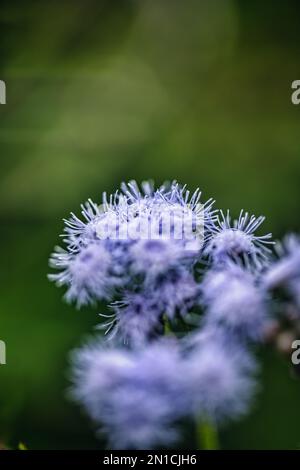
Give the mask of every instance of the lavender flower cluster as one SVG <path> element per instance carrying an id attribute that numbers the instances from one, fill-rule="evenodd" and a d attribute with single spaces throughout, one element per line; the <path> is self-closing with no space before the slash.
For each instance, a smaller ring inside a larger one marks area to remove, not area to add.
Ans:
<path id="1" fill-rule="evenodd" d="M 214 200 L 200 204 L 201 192 L 197 189 L 193 194 L 175 182 L 154 189 L 151 183 L 143 183 L 140 188 L 133 180 L 108 198 L 105 193 L 100 207 L 90 200 L 82 208 L 82 219 L 73 214 L 65 223 L 63 238 L 65 249 L 57 247 L 49 262 L 58 272 L 49 276 L 56 284 L 66 286 L 66 299 L 80 306 L 105 300 L 109 302 L 110 314 L 102 314 L 101 329 L 105 328 L 106 340 L 102 335 L 72 354 L 73 374 L 72 396 L 82 405 L 101 431 L 106 434 L 110 448 L 125 449 L 146 449 L 172 445 L 179 440 L 181 421 L 192 419 L 217 425 L 245 414 L 249 409 L 256 387 L 257 364 L 250 349 L 254 343 L 263 341 L 269 326 L 278 311 L 277 288 L 283 288 L 293 305 L 300 310 L 300 240 L 292 235 L 274 251 L 270 234 L 260 236 L 257 232 L 265 219 L 241 211 L 238 220 L 232 220 L 230 214 L 214 209 Z"/>

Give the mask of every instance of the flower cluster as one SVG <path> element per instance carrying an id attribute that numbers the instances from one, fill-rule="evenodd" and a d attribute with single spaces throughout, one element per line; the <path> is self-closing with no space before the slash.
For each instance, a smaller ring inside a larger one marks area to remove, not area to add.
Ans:
<path id="1" fill-rule="evenodd" d="M 63 238 L 67 249 L 58 247 L 50 259 L 50 265 L 60 271 L 48 277 L 59 285 L 67 285 L 66 299 L 76 302 L 78 306 L 94 303 L 99 300 L 118 300 L 111 304 L 114 314 L 108 323 L 108 330 L 113 324 L 121 336 L 130 342 L 135 340 L 146 341 L 165 315 L 172 321 L 177 315 L 185 316 L 198 301 L 199 295 L 199 287 L 195 281 L 193 270 L 200 257 L 205 239 L 210 237 L 216 218 L 216 211 L 212 210 L 212 199 L 203 205 L 199 203 L 201 194 L 198 189 L 191 197 L 186 187 L 182 188 L 175 182 L 155 190 L 150 183 L 144 183 L 141 191 L 134 181 L 122 186 L 123 190 L 121 194 L 117 192 L 108 199 L 104 193 L 102 206 L 98 206 L 90 200 L 82 208 L 83 221 L 72 213 L 70 219 L 65 221 L 66 225 Z M 138 328 L 139 334 L 134 327 L 134 323 Z"/>
<path id="2" fill-rule="evenodd" d="M 49 264 L 59 271 L 48 276 L 59 285 L 66 286 L 66 300 L 75 302 L 78 307 L 104 300 L 109 301 L 110 312 L 100 314 L 105 320 L 98 325 L 107 335 L 104 341 L 102 336 L 75 352 L 72 357 L 74 376 L 72 395 L 83 407 L 106 435 L 111 448 L 146 449 L 174 444 L 180 437 L 180 422 L 191 418 L 217 425 L 241 415 L 248 411 L 256 386 L 256 362 L 250 350 L 252 343 L 264 341 L 273 314 L 277 287 L 283 287 L 298 310 L 300 306 L 300 241 L 295 237 L 288 238 L 276 255 L 272 248 L 271 234 L 262 235 L 257 233 L 265 219 L 241 211 L 237 220 L 232 220 L 231 216 L 215 209 L 213 200 L 202 203 L 199 188 L 193 194 L 176 182 L 165 184 L 156 190 L 150 182 L 143 183 L 141 188 L 132 180 L 109 198 L 105 193 L 100 207 L 90 200 L 82 207 L 82 219 L 73 214 L 65 223 L 63 238 L 66 248 L 56 248 Z"/>

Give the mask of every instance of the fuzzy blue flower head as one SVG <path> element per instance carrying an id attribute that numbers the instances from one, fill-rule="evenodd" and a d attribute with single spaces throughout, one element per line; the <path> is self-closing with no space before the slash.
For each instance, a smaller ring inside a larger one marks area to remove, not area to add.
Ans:
<path id="1" fill-rule="evenodd" d="M 232 220 L 230 215 L 213 209 L 214 200 L 200 204 L 201 193 L 198 188 L 194 193 L 174 182 L 155 189 L 151 182 L 145 182 L 139 187 L 135 181 L 121 185 L 121 191 L 108 196 L 104 192 L 101 206 L 90 200 L 81 207 L 81 218 L 74 214 L 66 221 L 63 237 L 65 248 L 57 248 L 49 261 L 56 272 L 48 277 L 59 285 L 66 287 L 66 299 L 80 306 L 106 300 L 110 311 L 99 314 L 105 319 L 97 328 L 105 330 L 107 341 L 103 337 L 73 353 L 73 381 L 72 396 L 82 405 L 101 431 L 105 433 L 110 448 L 125 449 L 149 449 L 174 445 L 180 438 L 178 423 L 184 420 L 198 420 L 216 425 L 243 415 L 248 411 L 255 391 L 256 362 L 249 352 L 250 343 L 261 340 L 271 313 L 273 289 L 284 286 L 296 304 L 300 306 L 300 240 L 292 236 L 285 242 L 278 259 L 273 262 L 271 234 L 261 235 L 257 233 L 265 219 L 241 211 L 238 220 Z"/>
<path id="2" fill-rule="evenodd" d="M 186 379 L 189 385 L 190 401 L 196 415 L 205 421 L 221 423 L 229 419 L 235 419 L 246 413 L 249 409 L 256 387 L 255 375 L 256 365 L 253 359 L 242 345 L 234 341 L 228 336 L 220 333 L 220 331 L 209 328 L 196 338 L 190 338 L 195 347 L 190 354 L 186 372 Z"/>
<path id="3" fill-rule="evenodd" d="M 263 279 L 266 288 L 271 289 L 286 285 L 290 282 L 300 280 L 300 238 L 295 235 L 290 235 L 285 237 L 283 243 L 276 246 L 276 249 L 278 257 L 277 261 L 272 264 L 266 272 Z"/>
<path id="4" fill-rule="evenodd" d="M 187 408 L 184 379 L 182 374 L 180 353 L 174 341 L 150 344 L 147 349 L 129 352 L 123 349 L 103 349 L 103 346 L 96 343 L 79 350 L 73 355 L 74 373 L 74 384 L 72 394 L 75 399 L 84 406 L 88 413 L 109 438 L 109 448 L 118 449 L 150 449 L 162 445 L 168 446 L 178 439 L 178 432 L 175 425 L 178 419 L 186 413 Z"/>
<path id="5" fill-rule="evenodd" d="M 263 276 L 263 286 L 271 292 L 278 290 L 282 290 L 288 298 L 296 316 L 299 320 L 300 314 L 300 238 L 293 234 L 286 236 L 282 243 L 277 243 L 276 250 L 277 258 L 273 264 L 266 270 Z"/>
<path id="6" fill-rule="evenodd" d="M 202 300 L 206 308 L 205 324 L 212 325 L 222 325 L 227 329 L 236 332 L 243 337 L 255 340 L 261 339 L 268 316 L 267 311 L 267 303 L 268 297 L 266 291 L 259 285 L 255 276 L 248 270 L 239 265 L 231 262 L 218 269 L 215 268 L 207 272 L 201 285 Z"/>
<path id="7" fill-rule="evenodd" d="M 160 307 L 161 311 L 171 320 L 173 320 L 177 313 L 180 317 L 185 317 L 188 312 L 198 303 L 200 289 L 192 274 L 187 270 L 178 268 L 178 269 L 171 270 L 165 275 L 158 277 L 151 290 L 151 296 Z"/>
<path id="8" fill-rule="evenodd" d="M 62 271 L 60 273 L 49 275 L 50 279 L 55 281 L 59 285 L 66 285 L 68 289 L 66 294 L 66 298 L 69 302 L 75 300 L 79 306 L 91 303 L 98 299 L 109 299 L 113 290 L 118 284 L 118 279 L 113 273 L 112 258 L 110 254 L 100 242 L 94 242 L 82 248 L 77 252 L 71 253 L 58 248 L 50 260 L 51 266 Z"/>
<path id="9" fill-rule="evenodd" d="M 256 368 L 252 357 L 237 343 L 226 345 L 223 336 L 202 335 L 187 352 L 179 347 L 179 343 L 173 339 L 149 343 L 146 347 L 130 350 L 122 348 L 104 348 L 102 343 L 97 341 L 73 353 L 73 380 L 72 397 L 83 406 L 102 432 L 108 437 L 109 448 L 126 449 L 150 449 L 161 445 L 166 446 L 173 445 L 179 438 L 178 420 L 196 416 L 206 422 L 220 423 L 243 415 L 249 408 L 255 389 L 254 375 Z"/>
<path id="10" fill-rule="evenodd" d="M 65 220 L 65 232 L 63 238 L 67 250 L 57 249 L 50 261 L 52 267 L 62 271 L 58 274 L 50 275 L 50 279 L 55 281 L 60 285 L 66 285 L 68 289 L 66 296 L 67 300 L 75 300 L 79 306 L 95 301 L 114 297 L 117 289 L 127 288 L 130 283 L 132 290 L 143 282 L 149 286 L 157 283 L 158 279 L 177 269 L 190 271 L 201 255 L 205 231 L 209 231 L 215 219 L 215 213 L 212 209 L 212 199 L 202 206 L 199 202 L 201 193 L 198 189 L 192 196 L 185 187 L 181 188 L 177 182 L 154 189 L 151 183 L 142 183 L 142 190 L 134 181 L 122 186 L 123 193 L 117 192 L 109 197 L 104 194 L 102 206 L 98 206 L 90 199 L 82 208 L 82 220 L 72 213 L 70 220 Z M 185 304 L 185 300 L 179 299 L 179 306 Z M 166 298 L 166 282 L 164 288 Z"/>
<path id="11" fill-rule="evenodd" d="M 228 210 L 226 216 L 221 210 L 217 223 L 212 230 L 213 234 L 205 250 L 206 254 L 212 258 L 213 262 L 218 264 L 225 262 L 230 258 L 236 259 L 241 256 L 248 262 L 252 263 L 258 268 L 268 263 L 271 251 L 267 246 L 274 243 L 270 240 L 272 236 L 271 234 L 260 236 L 255 234 L 256 231 L 266 219 L 262 216 L 257 218 L 253 215 L 251 216 L 242 210 L 237 220 L 232 221 Z"/>
<path id="12" fill-rule="evenodd" d="M 163 311 L 159 303 L 151 295 L 140 293 L 132 293 L 128 292 L 123 294 L 123 300 L 115 302 L 111 304 L 112 315 L 100 314 L 107 320 L 99 325 L 99 329 L 104 329 L 106 334 L 112 339 L 114 338 L 117 342 L 122 342 L 137 346 L 143 345 L 152 339 L 162 334 L 163 330 L 163 320 L 162 315 Z"/>

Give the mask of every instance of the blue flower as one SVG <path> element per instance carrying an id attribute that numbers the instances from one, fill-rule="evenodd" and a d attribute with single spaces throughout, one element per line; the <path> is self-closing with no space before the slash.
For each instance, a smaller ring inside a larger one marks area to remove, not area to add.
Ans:
<path id="1" fill-rule="evenodd" d="M 191 265 L 194 261 L 190 251 L 186 250 L 184 244 L 180 241 L 169 239 L 165 237 L 161 237 L 157 239 L 147 239 L 139 240 L 129 248 L 128 254 L 131 261 L 131 269 L 134 274 L 141 274 L 145 276 L 145 282 L 148 284 L 155 281 L 156 277 L 166 273 L 171 269 L 175 268 L 179 265 Z"/>
<path id="2" fill-rule="evenodd" d="M 74 214 L 65 223 L 63 238 L 66 249 L 57 248 L 50 260 L 51 266 L 60 271 L 49 276 L 56 283 L 67 287 L 66 298 L 79 306 L 105 299 L 110 301 L 111 315 L 102 314 L 105 319 L 98 329 L 105 329 L 110 341 L 102 343 L 100 339 L 75 352 L 73 356 L 73 382 L 72 395 L 84 408 L 97 425 L 107 436 L 110 448 L 133 449 L 145 449 L 173 445 L 179 437 L 178 421 L 195 417 L 218 424 L 225 420 L 243 415 L 249 408 L 255 389 L 256 364 L 247 349 L 249 340 L 261 340 L 268 318 L 270 290 L 284 284 L 296 302 L 300 302 L 300 240 L 295 238 L 288 239 L 278 261 L 271 265 L 271 234 L 261 236 L 256 233 L 265 219 L 241 211 L 238 220 L 232 221 L 228 211 L 226 215 L 213 209 L 214 200 L 200 204 L 201 193 L 198 188 L 192 195 L 187 188 L 174 181 L 155 189 L 153 182 L 143 182 L 140 187 L 134 180 L 121 185 L 121 191 L 108 196 L 104 194 L 99 206 L 91 200 L 81 206 L 81 219 Z M 174 331 L 165 341 L 161 338 L 166 330 L 165 321 L 174 330 L 185 321 L 194 332 L 181 339 L 181 333 Z M 203 314 L 200 318 L 197 312 L 200 306 Z M 198 320 L 192 325 L 190 321 L 196 316 Z M 199 272 L 199 264 L 206 267 Z"/>
<path id="3" fill-rule="evenodd" d="M 263 276 L 263 282 L 266 288 L 272 289 L 282 286 L 286 286 L 291 281 L 297 282 L 297 278 L 300 283 L 300 238 L 295 235 L 287 235 L 282 244 L 277 245 L 276 249 L 278 256 L 277 261 L 273 262 Z"/>
<path id="4" fill-rule="evenodd" d="M 107 436 L 109 448 L 124 449 L 150 449 L 159 446 L 168 446 L 174 444 L 179 438 L 177 423 L 184 418 L 196 416 L 204 421 L 221 423 L 228 419 L 233 419 L 245 413 L 249 408 L 255 389 L 254 374 L 256 370 L 255 362 L 245 349 L 236 343 L 226 344 L 222 335 L 203 335 L 187 352 L 182 349 L 177 341 L 172 339 L 152 342 L 143 348 L 128 350 L 121 348 L 103 348 L 102 342 L 95 342 L 73 353 L 73 380 L 72 397 L 81 404 L 100 429 Z"/>
<path id="5" fill-rule="evenodd" d="M 107 321 L 98 326 L 99 329 L 104 329 L 110 340 L 113 339 L 117 342 L 121 342 L 136 346 L 141 346 L 148 342 L 152 339 L 163 333 L 163 312 L 160 305 L 151 295 L 143 293 L 138 293 L 124 292 L 121 300 L 111 303 L 112 315 L 102 315 Z"/>
<path id="6" fill-rule="evenodd" d="M 192 273 L 185 269 L 178 268 L 178 269 L 171 270 L 165 275 L 158 277 L 155 283 L 151 286 L 151 297 L 160 307 L 162 312 L 172 321 L 177 313 L 182 317 L 183 317 L 198 303 L 200 290 L 199 286 L 196 282 Z"/>
<path id="7" fill-rule="evenodd" d="M 107 321 L 97 327 L 106 330 L 108 337 L 119 341 L 120 339 L 129 344 L 141 345 L 163 333 L 164 316 L 173 321 L 177 314 L 184 319 L 193 306 L 199 303 L 199 287 L 191 273 L 183 269 L 174 269 L 165 274 L 158 276 L 154 281 L 144 285 L 144 289 L 139 292 L 135 293 L 128 291 L 123 292 L 122 300 L 112 303 L 111 307 L 114 312 L 110 315 L 102 315 Z"/>
<path id="8" fill-rule="evenodd" d="M 211 257 L 214 263 L 224 263 L 230 258 L 236 259 L 241 256 L 245 260 L 254 264 L 257 269 L 268 263 L 271 251 L 267 246 L 275 244 L 270 240 L 272 236 L 270 233 L 262 236 L 254 234 L 264 221 L 265 217 L 261 216 L 257 218 L 253 215 L 250 215 L 242 210 L 237 220 L 232 221 L 228 210 L 226 216 L 221 210 L 218 222 L 212 229 L 212 236 L 205 249 L 205 253 Z"/>
<path id="9" fill-rule="evenodd" d="M 192 339 L 194 347 L 188 357 L 185 375 L 189 387 L 190 401 L 193 413 L 205 422 L 221 423 L 229 419 L 235 419 L 248 412 L 256 388 L 255 373 L 257 368 L 254 359 L 240 343 L 233 341 L 233 337 L 229 337 L 220 330 L 204 329 L 201 335 Z"/>
<path id="10" fill-rule="evenodd" d="M 206 308 L 206 314 L 204 318 L 204 323 L 208 325 L 221 325 L 226 329 L 234 331 L 244 338 L 249 338 L 253 340 L 261 339 L 268 316 L 267 303 L 268 297 L 266 291 L 260 286 L 256 277 L 248 270 L 231 262 L 225 266 L 209 270 L 204 277 L 201 286 L 202 301 Z"/>
<path id="11" fill-rule="evenodd" d="M 81 248 L 78 252 L 70 253 L 58 248 L 52 256 L 50 260 L 50 265 L 55 268 L 62 271 L 58 273 L 49 275 L 49 279 L 54 281 L 59 285 L 65 285 L 69 288 L 66 293 L 66 300 L 71 301 L 76 300 L 78 307 L 93 302 L 98 299 L 110 299 L 114 290 L 119 284 L 119 280 L 113 273 L 112 259 L 110 254 L 101 243 L 93 243 Z"/>
<path id="12" fill-rule="evenodd" d="M 109 448 L 118 449 L 150 449 L 159 446 L 167 446 L 175 442 L 179 437 L 176 425 L 179 418 L 186 414 L 188 405 L 185 390 L 185 381 L 182 371 L 180 354 L 176 343 L 171 341 L 151 344 L 145 349 L 137 351 L 130 351 L 122 349 L 105 349 L 99 344 L 95 343 L 77 351 L 73 356 L 74 384 L 72 394 L 75 399 L 84 406 L 87 412 L 102 431 L 107 435 Z"/>
<path id="13" fill-rule="evenodd" d="M 80 246 L 101 238 L 109 238 L 123 236 L 123 239 L 130 238 L 128 231 L 136 231 L 144 223 L 150 219 L 158 234 L 163 235 L 162 232 L 167 224 L 168 235 L 177 237 L 182 240 L 192 236 L 197 225 L 205 224 L 207 229 L 215 221 L 216 213 L 212 208 L 214 201 L 210 199 L 204 205 L 200 204 L 201 193 L 198 188 L 191 196 L 189 191 L 175 182 L 170 185 L 166 184 L 155 190 L 151 184 L 146 182 L 142 184 L 142 191 L 138 186 L 134 181 L 127 184 L 122 183 L 123 194 L 115 193 L 108 198 L 104 192 L 101 207 L 89 199 L 87 203 L 81 206 L 83 221 L 72 213 L 70 219 L 65 219 L 64 240 L 71 250 L 76 250 Z M 191 222 L 192 227 L 190 233 L 186 233 L 185 221 Z M 137 240 L 146 234 L 137 232 L 136 236 Z M 146 238 L 150 238 L 148 232 Z"/>
<path id="14" fill-rule="evenodd" d="M 53 255 L 50 261 L 51 266 L 62 271 L 48 276 L 60 285 L 68 285 L 68 290 L 66 296 L 67 300 L 76 300 L 78 306 L 113 297 L 116 286 L 126 288 L 130 285 L 133 292 L 137 287 L 151 289 L 161 281 L 160 293 L 161 297 L 160 303 L 170 317 L 174 316 L 175 310 L 182 309 L 182 314 L 186 311 L 197 293 L 196 286 L 191 273 L 192 267 L 201 257 L 203 240 L 202 235 L 203 222 L 207 230 L 215 220 L 215 213 L 212 209 L 212 199 L 201 207 L 199 203 L 201 194 L 198 188 L 191 196 L 188 190 L 177 183 L 166 184 L 155 190 L 151 183 L 143 182 L 141 190 L 135 181 L 122 186 L 123 193 L 117 192 L 108 197 L 104 193 L 101 207 L 90 200 L 82 206 L 82 220 L 74 214 L 66 221 L 63 238 L 67 250 L 58 249 Z"/>

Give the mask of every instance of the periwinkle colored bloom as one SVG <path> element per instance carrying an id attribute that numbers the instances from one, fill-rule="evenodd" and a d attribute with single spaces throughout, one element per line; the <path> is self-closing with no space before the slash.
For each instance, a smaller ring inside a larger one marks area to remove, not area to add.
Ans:
<path id="1" fill-rule="evenodd" d="M 265 290 L 259 286 L 255 277 L 252 273 L 238 265 L 231 263 L 220 269 L 213 269 L 207 272 L 201 285 L 202 300 L 206 308 L 205 324 L 212 325 L 222 325 L 227 329 L 239 333 L 242 337 L 257 340 L 262 337 L 263 330 L 267 317 L 267 295 Z"/>
<path id="2" fill-rule="evenodd" d="M 289 235 L 284 239 L 283 244 L 276 246 L 279 259 L 270 266 L 264 275 L 263 282 L 266 288 L 273 289 L 282 286 L 287 286 L 289 282 L 294 281 L 293 284 L 299 280 L 300 284 L 300 238 L 295 235 Z"/>
<path id="3" fill-rule="evenodd" d="M 171 186 L 171 188 L 168 194 L 167 201 L 172 204 L 177 204 L 187 209 L 192 211 L 196 214 L 199 209 L 203 212 L 204 222 L 209 225 L 216 221 L 216 215 L 218 211 L 211 209 L 215 202 L 212 198 L 207 201 L 200 208 L 199 205 L 201 196 L 201 192 L 199 188 L 196 189 L 192 195 L 189 190 L 185 186 L 181 186 L 175 181 Z"/>
<path id="4" fill-rule="evenodd" d="M 134 218 L 129 221 L 129 226 L 138 227 L 140 234 L 136 239 L 148 239 L 167 238 L 170 240 L 179 240 L 186 245 L 189 250 L 199 252 L 204 240 L 204 232 L 203 228 L 208 229 L 215 219 L 215 211 L 212 210 L 213 201 L 209 200 L 204 204 L 200 204 L 201 193 L 198 188 L 191 196 L 189 191 L 175 182 L 169 185 L 167 183 L 155 191 L 148 189 L 144 197 L 135 182 L 130 182 L 128 186 L 122 185 L 123 192 L 128 199 L 129 214 L 134 214 Z M 148 222 L 141 231 L 140 226 L 144 221 Z"/>
<path id="5" fill-rule="evenodd" d="M 220 423 L 229 419 L 235 419 L 246 413 L 249 409 L 254 392 L 256 383 L 254 377 L 256 366 L 253 359 L 246 350 L 240 344 L 233 341 L 225 335 L 221 335 L 216 332 L 213 334 L 203 335 L 201 340 L 197 339 L 196 346 L 189 355 L 186 367 L 185 377 L 189 386 L 190 402 L 193 409 L 193 414 L 204 421 Z"/>
<path id="6" fill-rule="evenodd" d="M 59 285 L 67 285 L 66 299 L 69 301 L 75 300 L 79 306 L 94 302 L 95 299 L 109 299 L 114 289 L 118 284 L 118 278 L 112 275 L 112 260 L 110 254 L 101 243 L 92 243 L 75 253 L 70 253 L 58 248 L 50 260 L 51 266 L 62 271 L 59 273 L 49 275 L 49 278 L 54 281 Z"/>
<path id="7" fill-rule="evenodd" d="M 101 342 L 92 344 L 76 351 L 73 357 L 73 385 L 72 395 L 85 409 L 101 430 L 107 435 L 110 448 L 125 449 L 150 449 L 159 446 L 168 446 L 174 444 L 179 436 L 177 426 L 178 421 L 183 418 L 196 416 L 204 421 L 221 423 L 229 418 L 233 419 L 243 414 L 248 410 L 255 387 L 254 375 L 255 363 L 249 354 L 238 344 L 226 344 L 221 336 L 208 336 L 200 341 L 184 354 L 174 339 L 152 342 L 142 349 L 104 348 Z"/>
<path id="8" fill-rule="evenodd" d="M 187 315 L 191 308 L 199 302 L 199 286 L 195 281 L 191 273 L 183 269 L 171 270 L 167 273 L 157 277 L 150 285 L 146 285 L 143 291 L 136 293 L 125 292 L 121 301 L 114 302 L 111 306 L 114 313 L 110 316 L 102 315 L 109 319 L 103 324 L 98 325 L 100 329 L 105 329 L 110 338 L 117 340 L 121 339 L 129 344 L 140 345 L 162 334 L 164 328 L 165 316 L 172 322 L 177 314 L 183 318 Z"/>
<path id="9" fill-rule="evenodd" d="M 192 307 L 198 303 L 199 295 L 199 286 L 190 272 L 185 269 L 177 269 L 171 270 L 165 275 L 159 276 L 153 284 L 151 290 L 151 295 L 160 307 L 162 312 L 172 321 L 177 313 L 182 317 L 183 317 L 189 312 Z"/>
<path id="10" fill-rule="evenodd" d="M 70 251 L 77 251 L 81 246 L 85 246 L 89 243 L 99 239 L 97 235 L 97 223 L 105 223 L 106 226 L 109 222 L 109 219 L 112 213 L 110 209 L 105 212 L 95 203 L 90 198 L 86 203 L 81 205 L 81 213 L 83 217 L 83 221 L 72 212 L 70 219 L 64 219 L 65 225 L 63 237 L 64 242 L 66 243 Z"/>
<path id="11" fill-rule="evenodd" d="M 103 315 L 107 320 L 98 327 L 105 330 L 111 341 L 97 341 L 77 351 L 73 356 L 74 376 L 73 397 L 84 406 L 90 416 L 105 433 L 111 448 L 130 449 L 145 449 L 173 445 L 179 437 L 177 425 L 181 419 L 191 418 L 218 424 L 229 418 L 235 418 L 247 412 L 255 389 L 255 364 L 247 349 L 249 341 L 261 339 L 268 316 L 270 290 L 279 285 L 284 285 L 297 303 L 300 298 L 300 241 L 295 238 L 289 239 L 279 261 L 269 268 L 271 234 L 260 236 L 256 233 L 265 219 L 241 212 L 238 220 L 232 221 L 230 215 L 213 210 L 213 199 L 201 205 L 199 188 L 193 194 L 176 182 L 165 184 L 156 190 L 151 182 L 143 182 L 140 188 L 135 181 L 131 181 L 109 197 L 104 194 L 101 207 L 90 200 L 82 207 L 82 220 L 73 214 L 66 220 L 63 238 L 67 250 L 58 248 L 51 258 L 51 266 L 61 271 L 49 277 L 60 285 L 67 285 L 66 299 L 76 301 L 78 306 L 104 299 L 111 301 L 112 315 Z M 170 330 L 176 330 L 184 322 L 189 323 L 189 328 L 195 327 L 192 334 L 181 338 L 181 332 L 173 331 L 165 341 L 161 337 Z M 199 306 L 204 308 L 203 316 L 193 326 L 190 321 L 196 317 Z M 199 270 L 199 261 L 204 267 L 204 272 Z M 183 321 L 175 322 L 178 317 Z"/>
<path id="12" fill-rule="evenodd" d="M 230 258 L 234 258 L 242 257 L 251 262 L 258 268 L 267 263 L 271 252 L 267 245 L 274 243 L 270 240 L 273 235 L 269 234 L 261 236 L 254 234 L 264 221 L 265 217 L 261 216 L 257 218 L 253 215 L 250 216 L 247 212 L 241 211 L 238 219 L 232 222 L 229 212 L 225 215 L 221 210 L 218 222 L 212 230 L 213 235 L 209 241 L 205 251 L 212 259 L 215 264 L 225 263 Z"/>
<path id="13" fill-rule="evenodd" d="M 147 282 L 153 281 L 160 275 L 164 274 L 177 266 L 182 264 L 191 260 L 190 252 L 187 251 L 182 241 L 173 240 L 163 237 L 156 239 L 147 239 L 139 240 L 129 248 L 128 254 L 131 261 L 131 270 L 136 274 L 141 274 L 145 276 Z"/>
<path id="14" fill-rule="evenodd" d="M 137 283 L 137 275 L 142 275 L 146 283 L 156 281 L 156 277 L 167 274 L 172 270 L 189 265 L 189 269 L 199 258 L 203 241 L 201 229 L 203 221 L 209 226 L 213 222 L 215 213 L 212 209 L 213 201 L 209 200 L 205 205 L 199 207 L 200 193 L 198 189 L 191 197 L 189 191 L 175 183 L 164 185 L 155 191 L 151 183 L 143 183 L 141 191 L 135 181 L 122 186 L 123 194 L 117 192 L 109 197 L 104 194 L 102 206 L 98 206 L 91 200 L 81 206 L 83 221 L 72 213 L 70 219 L 65 221 L 64 240 L 68 250 L 55 253 L 52 258 L 51 265 L 63 271 L 59 274 L 49 276 L 60 284 L 67 284 L 69 288 L 66 297 L 70 300 L 76 299 L 79 305 L 109 297 L 110 288 L 118 277 L 118 286 L 125 288 L 130 282 L 133 291 Z M 182 295 L 176 291 L 176 307 L 186 309 L 187 298 L 194 295 L 188 292 L 195 288 L 186 277 L 183 281 Z M 169 275 L 168 283 L 163 282 L 164 301 L 172 288 Z M 82 263 L 84 253 L 94 251 L 88 262 Z M 167 302 L 168 315 L 173 315 L 174 307 Z M 184 219 L 187 213 L 188 227 L 185 226 Z M 198 222 L 200 226 L 200 234 L 196 232 Z M 179 286 L 176 278 L 174 289 Z M 97 256 L 96 247 L 102 254 Z"/>
<path id="15" fill-rule="evenodd" d="M 182 214 L 194 214 L 194 219 L 196 220 L 199 214 L 198 210 L 202 211 L 206 223 L 213 223 L 216 219 L 216 212 L 218 211 L 211 209 L 214 203 L 214 199 L 210 199 L 203 204 L 200 205 L 201 192 L 199 188 L 196 189 L 192 195 L 185 185 L 183 187 L 174 180 L 171 184 L 166 183 L 156 190 L 154 190 L 153 184 L 146 182 L 142 183 L 142 192 L 135 181 L 132 181 L 126 185 L 124 182 L 121 186 L 124 193 L 127 198 L 129 203 L 134 204 L 139 204 L 142 202 L 152 209 L 155 214 L 163 215 L 165 210 L 169 214 L 171 213 L 176 220 L 176 216 L 182 216 Z"/>
<path id="16" fill-rule="evenodd" d="M 175 341 L 149 344 L 147 348 L 137 351 L 130 351 L 122 349 L 106 350 L 100 345 L 96 343 L 77 351 L 73 357 L 74 371 L 73 397 L 84 406 L 90 416 L 107 435 L 109 440 L 109 448 L 120 449 L 149 449 L 162 445 L 169 445 L 175 442 L 178 436 L 175 424 L 179 418 L 187 413 L 187 395 L 185 391 L 185 382 L 182 370 L 180 353 Z"/>
<path id="17" fill-rule="evenodd" d="M 143 293 L 132 293 L 128 292 L 124 293 L 122 301 L 118 301 L 111 304 L 113 312 L 111 315 L 103 315 L 104 318 L 108 319 L 105 323 L 99 325 L 99 329 L 104 329 L 110 338 L 114 338 L 117 342 L 120 341 L 130 345 L 139 346 L 143 345 L 152 339 L 162 334 L 163 330 L 163 323 L 161 307 L 151 295 Z"/>

